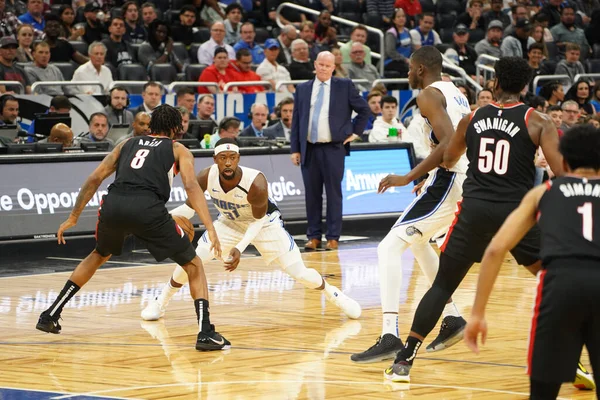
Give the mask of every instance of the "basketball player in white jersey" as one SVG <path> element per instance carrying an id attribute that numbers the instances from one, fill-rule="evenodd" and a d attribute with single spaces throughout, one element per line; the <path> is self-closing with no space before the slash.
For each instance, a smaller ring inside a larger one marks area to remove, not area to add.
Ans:
<path id="1" fill-rule="evenodd" d="M 421 269 L 431 284 L 434 280 L 438 270 L 439 260 L 429 241 L 447 230 L 453 220 L 457 202 L 462 196 L 462 184 L 466 177 L 467 163 L 465 156 L 455 167 L 449 170 L 440 167 L 447 141 L 462 118 L 470 113 L 469 102 L 453 83 L 441 81 L 442 55 L 434 46 L 424 46 L 412 54 L 408 76 L 410 86 L 414 89 L 422 89 L 417 98 L 417 103 L 426 123 L 424 131 L 428 136 L 433 149 L 429 156 L 405 176 L 388 175 L 379 184 L 379 194 L 393 186 L 404 186 L 424 175 L 429 173 L 419 195 L 407 208 L 378 247 L 380 290 L 383 318 L 381 335 L 373 346 L 361 353 L 353 354 L 351 360 L 358 363 L 369 363 L 393 358 L 403 346 L 398 330 L 398 313 L 402 282 L 402 271 L 401 258 L 406 249 L 411 249 Z M 461 340 L 466 323 L 451 298 L 444 310 L 444 317 L 439 335 L 427 348 L 429 352 L 442 350 Z"/>
<path id="2" fill-rule="evenodd" d="M 240 156 L 236 139 L 223 138 L 216 143 L 214 153 L 214 165 L 203 170 L 196 176 L 203 191 L 207 191 L 220 214 L 214 226 L 220 240 L 224 258 L 225 268 L 229 271 L 235 270 L 239 264 L 241 255 L 249 244 L 253 244 L 260 253 L 267 265 L 278 265 L 287 273 L 306 287 L 311 289 L 324 290 L 327 299 L 343 311 L 349 318 L 356 319 L 362 314 L 360 305 L 337 288 L 327 283 L 315 269 L 306 268 L 298 248 L 290 234 L 284 229 L 280 212 L 275 204 L 269 200 L 267 179 L 260 171 L 238 165 Z M 160 295 L 142 311 L 141 316 L 143 320 L 157 320 L 164 315 L 168 302 L 183 284 L 187 283 L 187 273 L 181 268 L 177 266 L 168 285 L 164 287 Z M 195 252 L 204 263 L 213 259 L 210 240 L 206 232 L 199 241 Z M 192 218 L 195 212 L 187 203 L 173 210 L 170 214 Z"/>

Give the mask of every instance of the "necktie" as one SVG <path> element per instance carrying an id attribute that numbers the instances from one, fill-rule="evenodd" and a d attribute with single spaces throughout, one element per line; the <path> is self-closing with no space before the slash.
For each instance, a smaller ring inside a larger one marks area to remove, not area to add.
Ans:
<path id="1" fill-rule="evenodd" d="M 312 119 L 311 123 L 310 140 L 311 143 L 317 143 L 318 137 L 318 123 L 321 110 L 323 105 L 324 89 L 325 82 L 321 82 L 314 107 Z"/>
<path id="2" fill-rule="evenodd" d="M 257 137 L 263 137 L 263 132 L 261 131 L 259 131 L 256 133 Z"/>

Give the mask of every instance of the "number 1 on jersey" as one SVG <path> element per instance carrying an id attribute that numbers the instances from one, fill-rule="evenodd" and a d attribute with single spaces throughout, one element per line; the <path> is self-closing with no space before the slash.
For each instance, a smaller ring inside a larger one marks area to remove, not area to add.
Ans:
<path id="1" fill-rule="evenodd" d="M 586 202 L 581 206 L 577 208 L 577 212 L 582 215 L 583 222 L 582 231 L 584 238 L 589 241 L 593 241 L 593 223 L 592 206 L 592 202 Z"/>
<path id="2" fill-rule="evenodd" d="M 504 175 L 508 170 L 508 165 L 510 149 L 510 143 L 506 140 L 498 140 L 494 148 L 488 149 L 489 144 L 490 145 L 494 146 L 495 138 L 485 138 L 483 136 L 480 140 L 478 167 L 481 173 L 488 173 L 492 171 L 499 175 Z"/>
<path id="3" fill-rule="evenodd" d="M 142 168 L 146 158 L 151 150 L 145 149 L 141 149 L 136 152 L 136 153 L 130 164 L 130 166 L 134 169 L 138 169 Z"/>

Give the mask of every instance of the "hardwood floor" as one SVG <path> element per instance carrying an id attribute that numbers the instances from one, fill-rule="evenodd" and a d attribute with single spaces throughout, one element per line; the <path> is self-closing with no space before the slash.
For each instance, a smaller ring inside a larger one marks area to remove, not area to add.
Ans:
<path id="1" fill-rule="evenodd" d="M 307 266 L 315 268 L 363 306 L 363 314 L 358 321 L 349 320 L 316 291 L 306 290 L 283 272 L 266 267 L 258 256 L 245 258 L 235 272 L 228 273 L 215 261 L 206 266 L 211 292 L 211 318 L 220 332 L 233 343 L 229 351 L 201 353 L 194 349 L 196 328 L 193 304 L 186 286 L 171 301 L 165 318 L 157 322 L 141 322 L 140 312 L 167 281 L 173 269 L 172 265 L 129 267 L 101 270 L 66 306 L 61 323 L 63 330 L 60 335 L 45 334 L 34 329 L 38 316 L 57 296 L 69 273 L 0 278 L 0 387 L 53 392 L 51 393 L 0 391 L 10 398 L 96 398 L 103 397 L 149 399 L 413 399 L 526 399 L 528 392 L 528 378 L 525 373 L 527 339 L 536 280 L 511 260 L 506 261 L 496 285 L 488 313 L 490 332 L 487 344 L 479 356 L 470 353 L 462 343 L 440 353 L 421 353 L 412 371 L 410 387 L 385 384 L 382 373 L 389 363 L 353 364 L 349 355 L 370 347 L 379 335 L 381 322 L 376 249 L 371 245 L 342 245 L 339 251 L 302 254 Z M 400 309 L 400 329 L 404 340 L 418 302 L 429 284 L 408 251 L 403 258 L 404 279 Z M 478 270 L 476 265 L 453 297 L 464 315 L 468 316 L 473 297 Z M 579 391 L 569 385 L 562 385 L 561 398 L 594 399 L 596 393 Z M 436 328 L 426 344 L 438 334 Z M 586 354 L 583 363 L 590 366 Z"/>

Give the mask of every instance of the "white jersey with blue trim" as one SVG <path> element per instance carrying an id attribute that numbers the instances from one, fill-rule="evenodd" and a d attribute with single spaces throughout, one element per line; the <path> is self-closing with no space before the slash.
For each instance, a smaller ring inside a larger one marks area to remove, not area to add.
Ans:
<path id="1" fill-rule="evenodd" d="M 224 218 L 231 221 L 248 224 L 253 222 L 255 219 L 252 213 L 252 209 L 251 205 L 248 201 L 248 193 L 257 175 L 262 173 L 255 169 L 240 166 L 242 173 L 242 177 L 237 186 L 227 192 L 224 191 L 220 183 L 220 176 L 218 167 L 215 163 L 209 170 L 207 185 L 207 190 L 215 207 L 220 212 L 219 219 Z"/>
<path id="2" fill-rule="evenodd" d="M 468 100 L 452 82 L 440 81 L 436 81 L 427 87 L 433 87 L 440 91 L 444 96 L 446 101 L 446 110 L 455 131 L 461 119 L 472 112 Z M 437 146 L 439 142 L 427 118 L 425 118 L 425 127 L 424 132 L 428 137 L 433 147 Z M 463 154 L 457 164 L 450 169 L 450 171 L 461 173 L 466 173 L 468 165 L 468 159 L 466 158 L 466 154 Z"/>
<path id="3" fill-rule="evenodd" d="M 207 190 L 215 207 L 220 212 L 219 219 L 237 224 L 247 225 L 255 221 L 252 211 L 252 207 L 247 198 L 249 190 L 257 176 L 263 173 L 255 169 L 239 166 L 242 172 L 242 178 L 236 187 L 226 193 L 221 186 L 218 166 L 216 164 L 210 167 L 207 183 Z M 275 214 L 280 215 L 277 207 L 270 198 L 267 214 Z"/>

